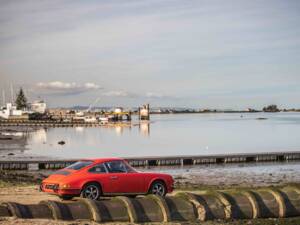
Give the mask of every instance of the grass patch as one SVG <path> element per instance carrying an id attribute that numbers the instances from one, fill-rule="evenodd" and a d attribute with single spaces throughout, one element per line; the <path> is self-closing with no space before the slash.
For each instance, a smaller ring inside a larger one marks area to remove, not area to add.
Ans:
<path id="1" fill-rule="evenodd" d="M 43 178 L 43 175 L 39 174 L 35 174 L 13 171 L 7 171 L 3 170 L 1 171 L 0 172 L 0 188 L 6 187 L 19 186 L 21 187 L 24 186 L 36 185 L 40 183 Z"/>

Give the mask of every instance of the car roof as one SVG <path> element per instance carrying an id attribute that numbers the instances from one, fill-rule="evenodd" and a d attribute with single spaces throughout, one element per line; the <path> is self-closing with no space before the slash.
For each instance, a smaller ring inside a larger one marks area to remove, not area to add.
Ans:
<path id="1" fill-rule="evenodd" d="M 123 160 L 122 158 L 112 157 L 114 158 L 103 158 L 89 159 L 84 159 L 88 161 L 93 161 L 95 163 L 101 163 L 110 161 Z"/>

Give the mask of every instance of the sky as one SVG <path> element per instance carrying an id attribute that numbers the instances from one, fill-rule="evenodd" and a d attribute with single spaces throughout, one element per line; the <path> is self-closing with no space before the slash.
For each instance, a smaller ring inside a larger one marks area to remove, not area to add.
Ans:
<path id="1" fill-rule="evenodd" d="M 5 92 L 6 102 L 11 99 L 11 85 L 15 93 L 22 86 L 29 100 L 44 99 L 50 107 L 67 107 L 77 105 L 89 105 L 97 100 L 96 106 L 116 106 L 133 107 L 148 103 L 154 106 L 233 109 L 255 108 L 259 109 L 268 104 L 276 104 L 283 108 L 300 108 L 300 1 L 296 0 L 190 0 L 186 1 L 178 0 L 81 0 L 0 0 L 0 89 Z"/>

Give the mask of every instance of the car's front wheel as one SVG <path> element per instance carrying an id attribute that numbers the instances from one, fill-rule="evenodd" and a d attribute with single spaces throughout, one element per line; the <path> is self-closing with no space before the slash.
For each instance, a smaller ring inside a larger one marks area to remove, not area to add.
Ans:
<path id="1" fill-rule="evenodd" d="M 149 193 L 151 194 L 158 195 L 164 197 L 166 194 L 166 188 L 165 184 L 161 181 L 156 181 L 154 182 L 153 182 L 150 188 Z"/>
<path id="2" fill-rule="evenodd" d="M 81 192 L 81 197 L 86 198 L 93 200 L 98 200 L 100 198 L 101 194 L 101 189 L 99 184 L 95 183 L 89 183 L 85 185 Z"/>

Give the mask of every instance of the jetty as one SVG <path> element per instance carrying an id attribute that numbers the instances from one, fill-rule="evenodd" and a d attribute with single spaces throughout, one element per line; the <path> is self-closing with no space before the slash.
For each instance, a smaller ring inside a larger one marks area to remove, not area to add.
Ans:
<path id="1" fill-rule="evenodd" d="M 21 127 L 94 127 L 110 125 L 114 125 L 131 124 L 129 120 L 119 121 L 121 120 L 115 120 L 107 122 L 101 122 L 95 121 L 97 122 L 86 122 L 78 120 L 70 121 L 47 120 L 0 120 L 0 126 L 7 127 L 12 127 L 16 126 Z"/>
<path id="2" fill-rule="evenodd" d="M 300 161 L 300 151 L 295 151 L 293 152 L 280 152 L 241 154 L 207 155 L 182 156 L 144 157 L 133 157 L 123 158 L 126 160 L 134 167 L 143 167 L 147 168 L 151 167 L 168 166 L 187 166 L 196 165 L 219 164 L 242 163 L 278 162 Z M 54 159 L 46 160 L 26 160 L 22 159 L 18 160 L 8 160 L 2 159 L 0 162 L 0 170 L 52 170 L 61 169 L 81 159 L 76 159 L 66 160 L 62 159 L 52 160 Z"/>

